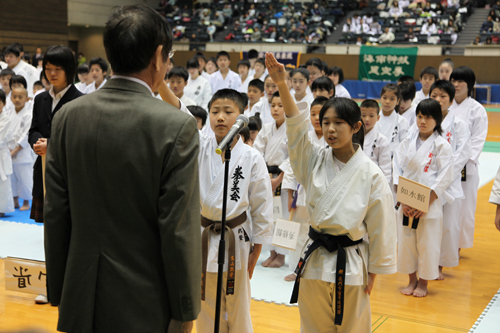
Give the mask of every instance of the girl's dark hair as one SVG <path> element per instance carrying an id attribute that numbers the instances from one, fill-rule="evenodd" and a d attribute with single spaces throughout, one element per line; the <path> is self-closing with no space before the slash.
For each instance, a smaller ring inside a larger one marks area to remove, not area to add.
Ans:
<path id="1" fill-rule="evenodd" d="M 64 45 L 53 45 L 55 46 L 50 46 L 44 56 L 42 69 L 44 70 L 42 72 L 48 82 L 48 80 L 45 75 L 45 71 L 47 63 L 49 63 L 53 65 L 62 67 L 66 75 L 67 85 L 72 84 L 75 78 L 77 67 L 75 58 L 70 48 Z"/>
<path id="2" fill-rule="evenodd" d="M 211 57 L 209 58 L 208 58 L 206 62 L 208 63 L 209 62 L 213 62 L 215 65 L 217 69 L 218 67 L 217 62 L 215 57 Z"/>
<path id="3" fill-rule="evenodd" d="M 445 92 L 449 95 L 450 102 L 453 102 L 455 95 L 455 88 L 453 84 L 449 81 L 445 80 L 438 80 L 433 83 L 430 89 L 429 95 L 430 94 L 432 94 L 433 89 L 439 89 Z"/>
<path id="4" fill-rule="evenodd" d="M 89 66 L 86 64 L 82 64 L 78 66 L 78 74 L 88 74 L 89 72 Z"/>
<path id="5" fill-rule="evenodd" d="M 313 66 L 318 68 L 321 72 L 323 69 L 323 65 L 322 61 L 318 58 L 311 58 L 305 63 L 306 69 L 309 66 Z"/>
<path id="6" fill-rule="evenodd" d="M 441 122 L 442 124 L 442 114 L 441 105 L 436 100 L 428 98 L 423 100 L 417 105 L 416 110 L 416 115 L 420 114 L 424 116 L 431 117 L 436 121 L 436 125 L 433 131 L 437 131 L 440 136 L 442 133 Z"/>
<path id="7" fill-rule="evenodd" d="M 450 58 L 446 58 L 448 59 L 443 60 L 441 64 L 447 63 L 448 64 L 452 67 L 452 69 L 454 68 L 454 64 L 452 60 Z"/>
<path id="8" fill-rule="evenodd" d="M 192 57 L 194 58 L 189 59 L 187 62 L 186 68 L 188 69 L 193 68 L 198 69 L 199 67 L 199 63 L 197 59 L 197 58 Z"/>
<path id="9" fill-rule="evenodd" d="M 386 85 L 382 88 L 380 96 L 389 91 L 393 92 L 396 96 L 399 101 L 401 101 L 402 97 L 401 95 L 401 91 L 398 85 L 390 83 Z M 395 108 L 396 113 L 400 113 L 400 108 L 399 104 L 401 104 L 398 102 Z"/>
<path id="10" fill-rule="evenodd" d="M 468 87 L 468 96 L 472 96 L 474 87 L 476 80 L 475 74 L 472 70 L 472 69 L 466 66 L 462 66 L 455 68 L 450 76 L 450 81 L 455 80 L 461 80 L 466 82 Z"/>
<path id="11" fill-rule="evenodd" d="M 5 106 L 6 102 L 6 95 L 4 91 L 2 90 L 0 90 L 0 102 L 2 102 Z"/>
<path id="12" fill-rule="evenodd" d="M 323 125 L 323 119 L 326 112 L 331 108 L 335 109 L 336 117 L 341 119 L 345 121 L 354 129 L 357 123 L 361 121 L 362 127 L 354 134 L 352 139 L 353 143 L 358 143 L 363 149 L 364 139 L 364 133 L 365 131 L 364 124 L 361 119 L 361 113 L 360 108 L 356 102 L 348 98 L 337 97 L 329 100 L 324 104 L 320 112 L 319 116 L 320 120 L 320 124 Z"/>
<path id="13" fill-rule="evenodd" d="M 200 106 L 196 106 L 192 105 L 191 106 L 187 106 L 187 108 L 195 118 L 196 116 L 202 120 L 202 126 L 205 126 L 207 118 L 207 111 L 201 107 Z"/>
<path id="14" fill-rule="evenodd" d="M 26 90 L 27 88 L 27 82 L 25 78 L 21 75 L 13 75 L 10 80 L 9 83 L 9 87 L 12 91 L 12 85 L 18 83 L 22 84 Z"/>
<path id="15" fill-rule="evenodd" d="M 298 73 L 302 74 L 306 79 L 306 81 L 309 81 L 310 75 L 308 70 L 307 72 L 307 69 L 298 67 L 300 68 L 298 68 L 293 70 L 290 76 L 292 78 Z"/>
<path id="16" fill-rule="evenodd" d="M 337 66 L 334 66 L 330 68 L 330 74 L 328 75 L 332 75 L 335 74 L 339 76 L 338 84 L 340 84 L 344 82 L 344 76 L 342 68 Z"/>
<path id="17" fill-rule="evenodd" d="M 260 113 L 256 113 L 255 116 L 253 116 L 249 117 L 249 122 L 248 127 L 250 131 L 260 131 L 262 127 L 262 122 L 260 118 Z"/>

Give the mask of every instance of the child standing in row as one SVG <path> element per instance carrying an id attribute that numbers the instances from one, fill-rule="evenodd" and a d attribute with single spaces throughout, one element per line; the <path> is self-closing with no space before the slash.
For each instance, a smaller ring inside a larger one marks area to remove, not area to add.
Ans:
<path id="1" fill-rule="evenodd" d="M 308 84 L 310 76 L 308 71 L 304 68 L 298 68 L 293 71 L 291 75 L 293 88 L 295 92 L 293 96 L 295 103 L 304 102 L 308 102 L 306 103 L 311 104 L 315 97 L 310 93 L 307 92 Z"/>
<path id="2" fill-rule="evenodd" d="M 225 51 L 220 51 L 217 55 L 216 60 L 219 70 L 214 73 L 210 75 L 210 81 L 213 95 L 219 90 L 227 88 L 237 90 L 241 87 L 241 81 L 239 75 L 231 70 L 229 67 L 231 62 L 229 53 Z"/>
<path id="3" fill-rule="evenodd" d="M 422 89 L 417 92 L 412 105 L 417 106 L 419 102 L 425 99 L 429 98 L 430 89 L 432 85 L 439 77 L 438 71 L 433 67 L 425 67 L 420 74 L 420 82 L 422 85 Z"/>
<path id="4" fill-rule="evenodd" d="M 4 91 L 0 89 L 0 217 L 5 216 L 5 213 L 10 213 L 15 210 L 12 192 L 11 182 L 10 178 L 13 172 L 11 154 L 8 147 L 8 143 L 11 141 L 13 136 L 11 131 L 9 111 L 5 109 L 6 99 L 6 95 Z"/>
<path id="5" fill-rule="evenodd" d="M 413 104 L 413 100 L 415 99 L 416 89 L 415 85 L 412 83 L 403 82 L 405 83 L 397 84 L 401 92 L 401 101 L 399 105 L 399 113 L 407 120 L 410 128 L 415 122 L 416 116 L 415 112 L 416 108 Z"/>
<path id="6" fill-rule="evenodd" d="M 167 76 L 170 88 L 175 95 L 187 106 L 194 105 L 198 105 L 195 101 L 190 98 L 184 93 L 184 89 L 186 86 L 189 78 L 189 74 L 185 68 L 179 66 L 175 66 L 168 72 Z"/>
<path id="7" fill-rule="evenodd" d="M 318 78 L 313 81 L 311 86 L 311 90 L 315 99 L 320 96 L 322 96 L 328 98 L 333 98 L 335 95 L 335 87 L 332 81 L 327 77 L 323 76 Z"/>
<path id="8" fill-rule="evenodd" d="M 186 86 L 184 89 L 184 94 L 192 100 L 199 106 L 206 110 L 208 109 L 208 104 L 212 96 L 211 86 L 207 79 L 200 74 L 198 61 L 195 57 L 187 61 L 187 70 L 189 74 L 189 78 Z"/>

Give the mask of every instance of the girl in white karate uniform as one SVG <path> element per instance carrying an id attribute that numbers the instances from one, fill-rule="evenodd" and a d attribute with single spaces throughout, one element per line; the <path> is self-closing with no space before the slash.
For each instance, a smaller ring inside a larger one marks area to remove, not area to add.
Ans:
<path id="1" fill-rule="evenodd" d="M 462 66 L 455 68 L 450 77 L 450 81 L 456 87 L 455 99 L 450 109 L 450 114 L 462 119 L 468 126 L 471 135 L 470 142 L 471 140 L 472 153 L 465 167 L 462 183 L 465 199 L 462 206 L 460 223 L 461 227 L 461 231 L 459 245 L 461 249 L 473 247 L 473 241 L 475 221 L 475 214 L 477 202 L 477 195 L 479 183 L 479 176 L 478 169 L 479 157 L 481 153 L 486 139 L 488 128 L 488 118 L 485 108 L 472 97 L 475 81 L 475 73 L 468 67 Z"/>
<path id="2" fill-rule="evenodd" d="M 453 102 L 455 94 L 455 88 L 449 81 L 443 80 L 438 80 L 432 86 L 430 90 L 430 98 L 435 100 L 440 103 L 443 116 L 443 121 L 441 126 L 443 131 L 442 135 L 450 144 L 453 150 L 454 166 L 454 179 L 451 185 L 443 194 L 446 201 L 443 207 L 443 232 L 439 268 L 439 275 L 438 280 L 444 280 L 443 267 L 456 267 L 459 263 L 460 215 L 464 194 L 461 184 L 462 174 L 462 170 L 471 155 L 470 133 L 467 125 L 464 121 L 448 112 L 450 107 Z"/>
<path id="3" fill-rule="evenodd" d="M 271 103 L 271 114 L 274 120 L 272 123 L 264 124 L 255 141 L 253 147 L 263 155 L 268 168 L 269 174 L 272 174 L 272 189 L 274 193 L 279 187 L 280 189 L 284 174 L 282 165 L 288 157 L 287 143 L 286 138 L 286 132 L 285 115 L 279 92 L 277 92 L 272 96 Z M 285 261 L 285 256 L 289 251 L 281 247 L 269 246 L 264 246 L 264 250 L 268 250 L 271 252 L 270 257 L 263 262 L 261 266 L 276 268 L 282 267 Z M 281 206 L 280 206 L 282 214 L 279 218 L 288 219 L 289 214 L 287 209 L 288 203 L 288 190 L 281 188 L 280 192 Z"/>
<path id="4" fill-rule="evenodd" d="M 328 148 L 315 144 L 309 136 L 309 107 L 307 103 L 295 104 L 286 84 L 284 66 L 278 63 L 272 54 L 266 53 L 266 62 L 270 74 L 278 85 L 287 117 L 287 133 L 291 164 L 296 178 L 306 191 L 306 203 L 311 225 L 304 259 L 299 264 L 298 276 L 291 301 L 295 302 L 298 295 L 301 323 L 301 332 L 371 332 L 371 318 L 369 298 L 376 274 L 393 274 L 396 270 L 396 231 L 391 191 L 382 172 L 362 151 L 363 129 L 359 107 L 351 99 L 335 98 L 327 102 L 321 110 L 320 121 Z M 362 239 L 366 232 L 369 237 L 369 245 Z"/>
<path id="5" fill-rule="evenodd" d="M 335 86 L 335 97 L 340 97 L 351 98 L 351 96 L 347 89 L 341 84 L 344 82 L 344 76 L 342 68 L 337 66 L 332 66 L 328 71 L 328 76 L 333 82 Z"/>
<path id="6" fill-rule="evenodd" d="M 14 203 L 12 199 L 13 197 L 11 187 L 11 182 L 10 177 L 13 173 L 11 156 L 7 143 L 11 141 L 13 136 L 11 130 L 9 113 L 14 111 L 10 111 L 4 108 L 6 101 L 6 96 L 3 90 L 0 90 L 0 217 L 4 217 L 5 213 L 10 213 L 14 211 Z"/>
<path id="7" fill-rule="evenodd" d="M 416 110 L 418 131 L 406 137 L 397 148 L 393 160 L 393 175 L 395 188 L 398 184 L 400 175 L 404 177 L 431 188 L 428 213 L 424 213 L 412 207 L 402 204 L 398 211 L 398 272 L 409 274 L 409 285 L 400 291 L 405 295 L 412 295 L 416 297 L 423 297 L 427 295 L 427 281 L 437 279 L 439 275 L 439 265 L 443 223 L 443 209 L 444 193 L 453 181 L 453 151 L 447 140 L 441 137 L 442 131 L 441 127 L 442 117 L 441 107 L 437 101 L 428 99 L 419 103 Z M 417 226 L 411 221 L 419 218 Z"/>

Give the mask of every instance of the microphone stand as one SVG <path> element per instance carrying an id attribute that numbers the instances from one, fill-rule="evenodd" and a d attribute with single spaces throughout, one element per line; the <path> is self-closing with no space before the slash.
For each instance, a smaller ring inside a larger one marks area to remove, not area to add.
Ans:
<path id="1" fill-rule="evenodd" d="M 221 231 L 219 244 L 218 261 L 217 291 L 216 298 L 216 309 L 215 318 L 214 333 L 219 333 L 220 322 L 221 312 L 221 302 L 223 279 L 223 272 L 225 257 L 225 239 L 226 217 L 227 202 L 229 181 L 229 167 L 231 156 L 231 145 L 228 145 L 225 151 L 224 160 L 225 168 L 222 210 Z"/>

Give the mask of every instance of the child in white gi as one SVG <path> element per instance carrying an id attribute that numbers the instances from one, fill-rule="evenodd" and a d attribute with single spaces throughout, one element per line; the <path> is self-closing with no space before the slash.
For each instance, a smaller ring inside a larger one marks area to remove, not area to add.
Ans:
<path id="1" fill-rule="evenodd" d="M 435 68 L 431 67 L 425 67 L 420 74 L 420 82 L 422 85 L 422 89 L 417 92 L 412 104 L 413 106 L 417 106 L 419 102 L 425 99 L 429 98 L 430 89 L 432 85 L 439 77 L 439 73 Z"/>
<path id="2" fill-rule="evenodd" d="M 175 66 L 169 71 L 167 75 L 169 86 L 172 91 L 176 96 L 178 98 L 187 106 L 194 105 L 198 105 L 195 101 L 190 98 L 184 93 L 184 89 L 187 85 L 189 76 L 188 71 L 184 68 L 179 66 Z"/>
<path id="3" fill-rule="evenodd" d="M 255 141 L 253 147 L 263 155 L 268 169 L 268 173 L 272 175 L 272 191 L 274 192 L 279 188 L 278 192 L 281 198 L 281 206 L 282 216 L 279 218 L 288 219 L 288 212 L 286 208 L 288 203 L 288 191 L 280 187 L 284 174 L 281 168 L 281 164 L 285 162 L 288 157 L 288 153 L 286 141 L 286 131 L 285 116 L 279 92 L 276 92 L 271 99 L 271 110 L 274 121 L 272 123 L 264 124 Z M 284 265 L 285 261 L 285 256 L 289 251 L 280 247 L 268 246 L 264 248 L 271 251 L 270 257 L 263 262 L 262 266 L 267 267 L 278 268 Z"/>
<path id="4" fill-rule="evenodd" d="M 315 99 L 320 96 L 322 96 L 328 98 L 333 98 L 335 95 L 335 87 L 332 81 L 327 77 L 325 75 L 314 80 L 311 85 L 311 89 L 313 96 Z"/>
<path id="5" fill-rule="evenodd" d="M 494 222 L 496 227 L 499 232 L 500 230 L 500 167 L 495 178 L 494 183 L 491 193 L 490 192 L 489 202 L 496 205 L 496 209 L 495 220 Z"/>
<path id="6" fill-rule="evenodd" d="M 409 285 L 402 289 L 401 293 L 408 296 L 423 297 L 427 295 L 428 280 L 438 279 L 439 273 L 439 266 L 443 224 L 443 209 L 444 193 L 451 184 L 454 178 L 453 167 L 453 152 L 451 146 L 441 135 L 442 112 L 438 101 L 427 99 L 419 103 L 416 110 L 418 131 L 406 137 L 397 148 L 393 160 L 393 177 L 396 188 L 398 184 L 400 175 L 404 177 L 431 188 L 428 213 L 424 213 L 412 207 L 402 204 L 398 211 L 398 272 L 409 274 Z M 418 219 L 418 224 L 410 222 L 411 218 Z"/>
<path id="7" fill-rule="evenodd" d="M 464 66 L 460 66 L 453 71 L 450 77 L 450 82 L 456 87 L 455 99 L 450 109 L 450 114 L 462 119 L 468 126 L 470 132 L 472 153 L 463 171 L 462 186 L 464 192 L 465 198 L 462 203 L 461 217 L 460 221 L 461 231 L 459 245 L 461 249 L 473 247 L 473 243 L 475 220 L 475 214 L 477 202 L 477 196 L 479 181 L 478 163 L 486 138 L 488 130 L 488 118 L 485 108 L 472 97 L 473 92 L 476 79 L 473 71 L 468 67 Z"/>
<path id="8" fill-rule="evenodd" d="M 235 254 L 229 254 L 227 248 L 224 270 L 220 328 L 222 332 L 253 332 L 250 314 L 250 281 L 263 244 L 270 244 L 272 240 L 272 207 L 271 184 L 265 163 L 261 154 L 247 145 L 238 136 L 232 144 L 230 166 L 230 180 L 227 205 L 227 224 L 233 228 L 226 232 L 226 244 L 230 247 L 231 240 L 235 242 Z M 241 94 L 231 89 L 221 89 L 215 93 L 210 103 L 211 107 L 209 117 L 214 136 L 208 137 L 200 133 L 199 169 L 200 173 L 200 203 L 202 226 L 202 241 L 206 240 L 204 252 L 204 263 L 202 281 L 202 302 L 201 311 L 196 322 L 196 331 L 200 333 L 213 332 L 215 312 L 217 283 L 219 233 L 215 224 L 222 219 L 222 208 L 224 169 L 223 159 L 225 153 L 218 155 L 215 151 L 220 142 L 234 124 L 238 115 L 243 113 L 245 105 Z M 158 90 L 165 101 L 188 113 L 183 104 L 179 102 L 164 83 Z M 234 261 L 228 262 L 234 255 Z"/>
<path id="9" fill-rule="evenodd" d="M 206 110 L 208 109 L 208 104 L 212 96 L 211 86 L 208 80 L 200 74 L 198 61 L 195 57 L 187 61 L 187 70 L 189 73 L 189 78 L 186 85 L 184 89 L 184 94 L 193 101 L 199 106 Z"/>
<path id="10" fill-rule="evenodd" d="M 267 103 L 267 97 L 265 97 L 264 87 L 264 83 L 259 79 L 255 79 L 250 81 L 247 85 L 248 107 L 245 111 L 245 115 L 249 117 L 254 116 L 256 112 L 260 112 L 263 103 Z"/>
<path id="11" fill-rule="evenodd" d="M 250 65 L 251 67 L 249 60 L 245 59 L 243 59 L 238 62 L 238 66 L 237 67 L 241 82 L 241 87 L 237 90 L 242 93 L 247 93 L 248 87 L 249 82 L 253 80 L 253 76 L 249 75 Z"/>
<path id="12" fill-rule="evenodd" d="M 416 116 L 415 112 L 416 106 L 413 106 L 412 103 L 415 97 L 416 92 L 416 88 L 414 84 L 409 82 L 403 82 L 398 84 L 401 94 L 401 100 L 399 106 L 399 113 L 407 120 L 410 127 L 415 123 Z"/>
<path id="13" fill-rule="evenodd" d="M 5 213 L 10 213 L 15 210 L 14 206 L 10 176 L 12 175 L 12 161 L 10 152 L 7 143 L 11 141 L 13 136 L 11 131 L 9 110 L 5 110 L 6 96 L 4 91 L 0 89 L 0 217 L 5 216 Z"/>
<path id="14" fill-rule="evenodd" d="M 351 96 L 347 89 L 341 84 L 344 82 L 344 76 L 342 68 L 337 66 L 332 66 L 328 71 L 327 75 L 333 82 L 335 86 L 335 93 L 336 91 L 335 97 L 340 97 L 351 98 Z"/>
<path id="15" fill-rule="evenodd" d="M 313 93 L 308 93 L 307 91 L 310 75 L 307 69 L 301 68 L 296 68 L 291 74 L 292 81 L 292 85 L 294 90 L 293 98 L 296 103 L 301 102 L 306 102 L 310 105 L 314 99 Z"/>
<path id="16" fill-rule="evenodd" d="M 92 58 L 89 64 L 90 68 L 90 73 L 94 81 L 86 86 L 84 93 L 88 94 L 98 90 L 102 88 L 107 81 L 106 77 L 108 69 L 108 65 L 106 61 L 99 57 L 95 57 L 97 58 Z"/>
<path id="17" fill-rule="evenodd" d="M 386 178 L 389 185 L 391 181 L 392 169 L 390 145 L 388 139 L 377 130 L 376 125 L 380 118 L 379 111 L 380 111 L 378 103 L 374 100 L 364 100 L 360 106 L 361 116 L 362 120 L 365 126 L 365 133 L 363 149 L 364 153 L 376 164 L 379 166 Z"/>
<path id="18" fill-rule="evenodd" d="M 359 107 L 352 99 L 336 98 L 329 101 L 321 109 L 320 122 L 328 148 L 313 143 L 309 135 L 309 105 L 305 103 L 295 104 L 286 84 L 284 66 L 278 63 L 272 54 L 266 53 L 266 62 L 270 75 L 278 85 L 287 119 L 287 133 L 291 164 L 296 178 L 306 191 L 306 203 L 311 225 L 305 261 L 300 264 L 292 301 L 298 296 L 301 321 L 301 332 L 355 332 L 366 333 L 371 332 L 371 316 L 369 298 L 376 274 L 393 274 L 396 270 L 396 232 L 392 196 L 386 180 L 380 169 L 363 153 L 359 144 L 353 144 L 358 140 L 362 143 L 364 133 Z M 361 239 L 367 232 L 369 239 L 369 245 Z"/>
<path id="19" fill-rule="evenodd" d="M 33 180 L 33 156 L 28 141 L 28 133 L 32 118 L 32 104 L 28 102 L 28 94 L 26 88 L 13 88 L 11 98 L 14 105 L 14 109 L 11 113 L 11 128 L 13 134 L 13 138 L 9 143 L 9 148 L 11 152 L 13 167 L 13 173 L 11 179 L 15 207 L 19 208 L 19 202 L 18 197 L 24 200 L 20 210 L 25 211 L 30 209 L 29 202 L 32 198 Z"/>
<path id="20" fill-rule="evenodd" d="M 462 170 L 472 153 L 470 141 L 470 133 L 467 125 L 464 121 L 448 112 L 453 102 L 455 94 L 455 88 L 449 81 L 443 80 L 438 80 L 432 86 L 430 92 L 430 98 L 435 100 L 440 103 L 443 116 L 443 121 L 441 126 L 443 131 L 442 136 L 451 146 L 453 151 L 454 165 L 454 179 L 451 186 L 447 189 L 443 195 L 446 202 L 443 207 L 443 234 L 441 248 L 438 280 L 444 280 L 443 267 L 456 267 L 459 263 L 460 214 L 464 194 L 461 184 L 462 174 Z"/>
<path id="21" fill-rule="evenodd" d="M 210 81 L 212 89 L 212 93 L 215 94 L 218 90 L 227 88 L 237 90 L 241 87 L 241 80 L 238 74 L 232 71 L 229 67 L 231 62 L 230 59 L 230 55 L 225 51 L 220 51 L 217 55 L 216 61 L 218 66 L 219 70 L 214 73 L 210 75 Z"/>
<path id="22" fill-rule="evenodd" d="M 265 94 L 258 103 L 254 106 L 255 110 L 251 110 L 253 114 L 260 113 L 260 118 L 263 124 L 273 123 L 275 121 L 271 115 L 271 101 L 272 97 L 278 90 L 277 86 L 269 75 L 267 75 L 264 81 L 264 90 Z"/>

